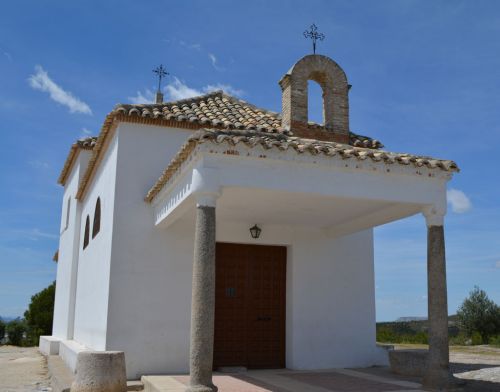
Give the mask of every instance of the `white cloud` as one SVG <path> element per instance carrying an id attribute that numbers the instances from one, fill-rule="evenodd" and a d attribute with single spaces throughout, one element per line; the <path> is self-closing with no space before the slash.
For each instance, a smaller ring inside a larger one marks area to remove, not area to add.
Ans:
<path id="1" fill-rule="evenodd" d="M 500 261 L 497 261 L 495 265 L 496 268 L 500 269 Z"/>
<path id="2" fill-rule="evenodd" d="M 185 47 L 189 49 L 193 49 L 197 51 L 201 51 L 202 47 L 201 48 L 201 44 L 197 43 L 191 43 L 193 44 L 185 43 L 187 42 L 181 40 L 180 42 L 179 40 L 180 45 Z"/>
<path id="3" fill-rule="evenodd" d="M 208 93 L 219 90 L 223 90 L 228 94 L 236 96 L 241 96 L 245 93 L 243 90 L 232 87 L 231 85 L 219 83 L 208 85 L 199 89 L 191 87 L 176 77 L 173 77 L 173 81 L 165 86 L 164 90 L 166 94 L 165 99 L 167 101 L 175 101 L 202 95 Z M 151 90 L 147 89 L 144 92 L 138 91 L 136 95 L 128 97 L 129 101 L 134 104 L 145 104 L 154 102 L 154 94 Z"/>
<path id="4" fill-rule="evenodd" d="M 6 58 L 7 58 L 11 63 L 13 59 L 11 54 L 8 52 L 4 51 L 3 53 Z"/>
<path id="5" fill-rule="evenodd" d="M 92 131 L 84 127 L 83 127 L 81 131 L 80 138 L 86 138 L 92 135 L 93 133 Z"/>
<path id="6" fill-rule="evenodd" d="M 154 103 L 154 94 L 151 90 L 147 89 L 146 89 L 144 93 L 137 91 L 137 95 L 135 96 L 128 97 L 128 99 L 131 103 L 136 104 L 143 104 Z"/>
<path id="7" fill-rule="evenodd" d="M 167 94 L 168 100 L 178 100 L 192 97 L 197 96 L 208 93 L 218 90 L 222 90 L 231 95 L 240 96 L 244 95 L 244 91 L 233 87 L 231 85 L 219 83 L 212 85 L 210 84 L 204 87 L 200 90 L 190 87 L 174 76 L 174 81 L 166 86 L 165 87 Z"/>
<path id="8" fill-rule="evenodd" d="M 209 92 L 218 90 L 222 90 L 228 94 L 240 97 L 244 95 L 244 91 L 240 89 L 233 88 L 231 85 L 218 83 L 214 85 L 208 85 L 202 89 L 205 92 Z"/>
<path id="9" fill-rule="evenodd" d="M 178 100 L 192 97 L 204 94 L 202 92 L 188 86 L 177 78 L 173 77 L 174 81 L 165 86 L 165 90 L 167 94 L 169 100 Z"/>
<path id="10" fill-rule="evenodd" d="M 17 230 L 12 230 L 11 233 L 15 238 L 22 239 L 27 239 L 33 241 L 37 241 L 40 239 L 59 239 L 59 235 L 43 231 L 37 228 L 36 228 L 31 229 Z"/>
<path id="11" fill-rule="evenodd" d="M 50 167 L 49 163 L 43 161 L 35 160 L 33 161 L 29 161 L 28 164 L 32 167 L 36 169 L 46 169 L 50 168 Z"/>
<path id="12" fill-rule="evenodd" d="M 218 61 L 216 57 L 213 53 L 208 53 L 208 56 L 211 62 L 213 67 L 217 70 L 219 71 L 223 71 L 225 70 L 224 68 L 219 66 L 218 63 Z"/>
<path id="13" fill-rule="evenodd" d="M 447 192 L 447 200 L 450 204 L 453 212 L 461 214 L 466 212 L 470 210 L 472 206 L 470 199 L 466 196 L 464 192 L 456 189 L 449 189 Z"/>
<path id="14" fill-rule="evenodd" d="M 35 74 L 30 76 L 28 80 L 30 85 L 33 89 L 49 93 L 51 99 L 58 103 L 68 107 L 71 113 L 75 113 L 75 112 L 92 115 L 92 112 L 89 106 L 78 98 L 73 96 L 71 93 L 66 91 L 52 80 L 48 75 L 48 74 L 41 66 L 37 65 L 35 68 Z"/>

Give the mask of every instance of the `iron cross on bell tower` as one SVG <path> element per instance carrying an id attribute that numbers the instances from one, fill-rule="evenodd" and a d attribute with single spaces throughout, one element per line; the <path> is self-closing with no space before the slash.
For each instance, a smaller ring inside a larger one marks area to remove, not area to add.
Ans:
<path id="1" fill-rule="evenodd" d="M 305 30 L 303 34 L 305 38 L 309 38 L 312 40 L 313 46 L 313 54 L 317 53 L 316 52 L 316 44 L 317 40 L 321 40 L 320 41 L 324 40 L 325 36 L 324 34 L 318 32 L 317 30 L 317 26 L 313 23 L 310 27 L 309 31 Z"/>
<path id="2" fill-rule="evenodd" d="M 158 89 L 156 93 L 156 97 L 155 102 L 158 104 L 163 103 L 163 94 L 161 91 L 161 84 L 162 78 L 163 78 L 169 74 L 163 66 L 161 63 L 160 66 L 152 70 L 153 73 L 157 74 L 158 78 Z"/>

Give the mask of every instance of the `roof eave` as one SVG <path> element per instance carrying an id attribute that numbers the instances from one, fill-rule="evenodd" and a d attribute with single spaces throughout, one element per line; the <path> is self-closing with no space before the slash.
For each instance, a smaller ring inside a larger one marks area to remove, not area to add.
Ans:
<path id="1" fill-rule="evenodd" d="M 417 167 L 425 167 L 430 170 L 440 170 L 450 173 L 459 172 L 459 168 L 454 161 L 437 159 L 406 154 L 371 149 L 331 142 L 325 142 L 313 139 L 303 139 L 281 135 L 265 134 L 258 132 L 227 131 L 221 132 L 206 129 L 199 131 L 192 135 L 175 156 L 160 177 L 146 195 L 144 201 L 151 203 L 180 168 L 191 154 L 197 145 L 209 141 L 217 145 L 226 144 L 232 146 L 243 143 L 251 148 L 260 145 L 267 149 L 275 148 L 286 149 L 292 148 L 298 153 L 308 152 L 315 155 L 320 154 L 327 156 L 341 155 L 343 159 L 354 158 L 361 160 L 369 158 L 375 163 L 397 163 L 403 165 L 413 165 Z M 276 139 L 262 141 L 249 139 L 259 137 Z"/>

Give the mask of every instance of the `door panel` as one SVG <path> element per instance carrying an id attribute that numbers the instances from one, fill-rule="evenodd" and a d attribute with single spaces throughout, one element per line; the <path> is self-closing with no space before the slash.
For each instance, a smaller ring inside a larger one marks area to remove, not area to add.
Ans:
<path id="1" fill-rule="evenodd" d="M 216 250 L 216 299 L 214 355 L 214 367 L 227 366 L 245 366 L 249 368 L 277 368 L 285 366 L 285 312 L 286 290 L 286 247 L 218 243 Z"/>

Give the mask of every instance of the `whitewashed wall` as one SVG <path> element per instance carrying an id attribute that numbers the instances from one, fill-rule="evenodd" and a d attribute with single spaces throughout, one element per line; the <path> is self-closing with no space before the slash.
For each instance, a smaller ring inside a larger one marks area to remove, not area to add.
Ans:
<path id="1" fill-rule="evenodd" d="M 193 240 L 189 232 L 167 232 L 154 228 L 152 207 L 144 201 L 145 195 L 189 136 L 192 131 L 123 123 L 117 130 L 119 139 L 114 226 L 111 271 L 109 315 L 106 350 L 125 350 L 128 376 L 133 377 L 146 373 L 161 373 L 185 370 L 189 331 L 190 306 L 191 284 L 191 265 Z"/>
<path id="2" fill-rule="evenodd" d="M 287 286 L 287 367 L 294 369 L 315 369 L 341 367 L 359 367 L 372 366 L 383 362 L 380 357 L 381 353 L 376 344 L 375 303 L 373 249 L 373 230 L 371 229 L 331 240 L 319 231 L 296 233 L 288 259 Z"/>
<path id="3" fill-rule="evenodd" d="M 373 365 L 383 363 L 382 354 L 375 346 L 375 314 L 372 231 L 368 230 L 352 235 L 335 239 L 327 238 L 322 230 L 277 226 L 262 226 L 263 230 L 260 240 L 251 239 L 248 229 L 253 222 L 228 223 L 218 221 L 217 226 L 217 241 L 225 242 L 284 245 L 288 247 L 287 271 L 286 363 L 288 368 L 305 369 Z M 107 350 L 125 350 L 128 378 L 134 378 L 144 374 L 188 372 L 193 240 L 193 222 L 178 221 L 166 230 L 149 231 L 151 248 L 147 250 L 140 248 L 140 253 L 132 257 L 135 263 L 118 298 L 125 299 L 110 306 L 110 324 Z M 121 261 L 131 259 L 124 251 Z M 154 237 L 158 241 L 156 245 L 151 244 Z M 116 280 L 112 287 L 120 285 Z M 112 280 L 119 277 L 113 274 Z"/>
<path id="4" fill-rule="evenodd" d="M 74 340 L 95 350 L 125 350 L 128 378 L 135 378 L 143 374 L 188 372 L 192 267 L 194 228 L 192 220 L 180 220 L 167 229 L 161 229 L 153 225 L 153 208 L 142 199 L 191 132 L 186 131 L 125 123 L 120 125 L 82 205 L 82 214 L 79 253 L 79 265 Z M 260 240 L 251 240 L 248 229 L 254 222 L 233 223 L 217 221 L 217 241 L 229 242 L 283 245 L 288 246 L 287 275 L 287 366 L 294 369 L 325 368 L 339 366 L 368 366 L 379 362 L 375 345 L 375 315 L 373 263 L 373 240 L 371 230 L 335 239 L 328 237 L 323 230 L 286 226 L 264 226 Z M 97 197 L 101 198 L 102 215 L 101 231 L 85 250 L 81 249 L 86 214 L 92 221 Z"/>
<path id="5" fill-rule="evenodd" d="M 219 221 L 217 225 L 217 241 L 224 242 L 287 245 L 286 352 L 286 367 L 293 369 L 315 369 L 339 367 L 363 367 L 383 363 L 386 354 L 376 347 L 373 248 L 373 237 L 372 230 L 366 230 L 350 235 L 333 239 L 326 235 L 324 230 L 294 226 L 262 226 L 262 234 L 258 240 L 251 240 L 248 229 L 253 222 L 237 223 L 225 223 Z"/>
<path id="6" fill-rule="evenodd" d="M 113 211 L 115 192 L 116 162 L 118 151 L 118 139 L 116 134 L 111 141 L 93 180 L 82 202 L 82 210 L 80 226 L 80 231 L 77 290 L 75 309 L 75 316 L 74 339 L 79 343 L 96 350 L 105 350 L 108 312 L 109 278 L 113 230 Z M 96 201 L 99 196 L 101 200 L 101 221 L 100 232 L 92 240 L 92 226 Z M 86 249 L 82 249 L 85 223 L 87 214 L 90 219 L 90 241 Z"/>
<path id="7" fill-rule="evenodd" d="M 75 198 L 83 174 L 88 165 L 91 153 L 86 150 L 81 150 L 72 168 L 65 185 L 62 203 L 59 251 L 57 270 L 57 279 L 54 309 L 53 336 L 60 339 L 72 339 L 73 335 L 74 309 L 76 290 L 76 284 L 78 260 L 78 253 L 80 230 L 80 223 L 81 207 Z M 68 212 L 68 202 L 69 204 L 69 215 Z"/>

